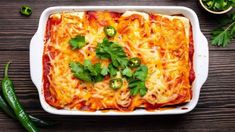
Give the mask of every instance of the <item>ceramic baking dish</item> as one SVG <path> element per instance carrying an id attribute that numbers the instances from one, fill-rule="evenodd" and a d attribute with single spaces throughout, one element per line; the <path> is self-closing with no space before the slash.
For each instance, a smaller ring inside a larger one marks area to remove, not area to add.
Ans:
<path id="1" fill-rule="evenodd" d="M 199 99 L 200 90 L 202 86 L 206 80 L 208 75 L 208 60 L 209 62 L 208 53 L 208 44 L 207 40 L 200 30 L 199 21 L 197 16 L 194 11 L 188 8 L 179 6 L 59 6 L 55 7 L 50 7 L 44 10 L 40 17 L 39 24 L 37 31 L 33 37 L 30 44 L 30 70 L 31 78 L 33 82 L 36 86 L 39 94 L 40 102 L 44 110 L 48 112 L 53 114 L 66 115 L 152 115 L 181 114 L 186 113 L 194 109 Z M 106 11 L 123 12 L 129 10 L 133 11 L 154 12 L 162 14 L 170 15 L 177 14 L 182 14 L 190 20 L 192 27 L 194 43 L 194 49 L 195 49 L 193 61 L 195 73 L 196 78 L 192 86 L 192 94 L 193 92 L 192 100 L 186 104 L 178 106 L 175 108 L 164 110 L 147 111 L 143 109 L 138 109 L 132 112 L 118 112 L 114 111 L 104 112 L 99 111 L 93 112 L 89 112 L 79 111 L 73 110 L 57 109 L 51 106 L 45 101 L 43 93 L 42 70 L 43 70 L 42 63 L 42 59 L 44 44 L 44 35 L 49 14 L 65 11 L 67 12 L 76 11 L 91 11 L 91 10 L 95 11 L 108 10 Z"/>

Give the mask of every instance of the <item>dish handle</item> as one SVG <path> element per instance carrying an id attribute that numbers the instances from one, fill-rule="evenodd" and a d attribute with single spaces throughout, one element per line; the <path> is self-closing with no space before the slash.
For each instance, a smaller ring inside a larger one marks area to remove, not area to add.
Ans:
<path id="1" fill-rule="evenodd" d="M 42 79 L 42 62 L 37 60 L 42 60 L 42 57 L 43 47 L 40 46 L 44 46 L 39 44 L 43 42 L 39 42 L 44 40 L 40 40 L 40 37 L 38 33 L 36 32 L 34 36 L 32 38 L 30 42 L 30 53 L 29 51 L 30 55 L 30 74 L 32 82 L 34 83 L 38 90 L 42 87 L 39 85 L 43 84 L 41 83 Z"/>
<path id="2" fill-rule="evenodd" d="M 201 37 L 200 43 L 200 47 L 199 45 L 200 50 L 198 50 L 199 52 L 198 54 L 200 58 L 199 60 L 200 72 L 200 77 L 202 77 L 200 80 L 199 78 L 200 82 L 199 84 L 203 85 L 206 80 L 208 76 L 209 64 L 209 54 L 208 41 L 207 39 L 203 34 L 202 32 L 200 35 L 201 36 L 200 39 Z"/>

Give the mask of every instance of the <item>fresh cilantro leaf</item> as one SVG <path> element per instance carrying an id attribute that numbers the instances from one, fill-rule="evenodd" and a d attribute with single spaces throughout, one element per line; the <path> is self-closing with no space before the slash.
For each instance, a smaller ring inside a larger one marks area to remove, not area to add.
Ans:
<path id="1" fill-rule="evenodd" d="M 97 63 L 93 65 L 89 60 L 85 60 L 83 65 L 78 62 L 71 62 L 70 65 L 71 70 L 76 78 L 77 78 L 84 81 L 91 82 L 98 82 L 103 80 L 104 78 L 104 77 L 101 73 L 102 70 L 101 65 L 100 63 Z"/>
<path id="2" fill-rule="evenodd" d="M 231 30 L 230 31 L 231 37 L 235 37 L 235 23 L 232 27 L 231 25 Z M 234 19 L 234 21 L 235 21 L 235 20 Z"/>
<path id="3" fill-rule="evenodd" d="M 85 36 L 77 35 L 76 37 L 69 40 L 69 44 L 71 45 L 73 50 L 75 49 L 79 49 L 86 45 L 85 38 Z"/>
<path id="4" fill-rule="evenodd" d="M 91 82 L 92 80 L 91 81 L 91 77 L 89 73 L 89 72 L 84 70 L 84 66 L 78 62 L 71 62 L 70 65 L 70 67 L 72 71 L 73 72 L 75 77 L 79 79 L 84 81 Z"/>
<path id="5" fill-rule="evenodd" d="M 225 47 L 230 43 L 230 37 L 231 37 L 229 32 L 227 30 L 221 29 L 217 29 L 213 31 L 212 34 L 212 42 L 211 40 L 212 45 L 215 45 Z"/>
<path id="6" fill-rule="evenodd" d="M 147 88 L 146 87 L 142 87 L 139 92 L 141 96 L 144 96 L 147 92 Z"/>
<path id="7" fill-rule="evenodd" d="M 207 6 L 208 9 L 215 11 L 222 11 L 228 9 L 230 6 L 234 6 L 235 3 L 234 0 L 203 0 L 203 4 L 206 6 Z"/>
<path id="8" fill-rule="evenodd" d="M 134 79 L 129 82 L 130 94 L 134 96 L 138 94 L 139 92 L 141 96 L 144 96 L 146 94 L 147 90 L 146 85 L 145 87 L 145 82 L 144 82 L 140 80 Z"/>
<path id="9" fill-rule="evenodd" d="M 145 65 L 141 65 L 135 72 L 132 78 L 127 81 L 129 82 L 128 86 L 130 89 L 130 94 L 134 96 L 138 94 L 139 92 L 140 96 L 144 96 L 147 92 L 147 89 L 145 85 L 145 81 L 147 77 L 148 69 Z"/>
<path id="10" fill-rule="evenodd" d="M 95 76 L 98 75 L 99 70 L 98 72 L 89 60 L 84 60 L 84 68 L 89 71 L 90 71 L 91 75 Z"/>
<path id="11" fill-rule="evenodd" d="M 110 74 L 111 77 L 113 77 L 117 75 L 117 69 L 110 63 L 108 66 L 108 70 Z"/>
<path id="12" fill-rule="evenodd" d="M 97 75 L 95 75 L 93 74 L 93 76 L 94 78 L 93 79 L 94 82 L 99 82 L 99 81 L 102 81 L 104 79 L 104 76 L 101 74 L 102 68 L 101 68 L 101 63 L 96 63 L 96 64 L 94 64 L 94 69 L 96 74 L 97 73 Z M 94 72 L 93 72 L 94 73 Z"/>
<path id="13" fill-rule="evenodd" d="M 212 34 L 211 40 L 211 44 L 217 46 L 226 47 L 230 43 L 232 39 L 235 35 L 235 12 L 234 12 L 228 16 L 226 16 L 223 18 L 221 18 L 222 23 L 222 27 L 220 27 L 212 31 L 211 36 Z"/>
<path id="14" fill-rule="evenodd" d="M 132 77 L 133 73 L 131 69 L 127 67 L 122 71 L 122 75 L 124 75 L 128 77 Z"/>
<path id="15" fill-rule="evenodd" d="M 109 69 L 105 67 L 101 70 L 101 74 L 104 76 L 108 74 L 109 70 Z"/>
<path id="16" fill-rule="evenodd" d="M 79 72 L 83 72 L 83 68 L 84 69 L 82 64 L 81 64 L 78 62 L 70 62 L 70 67 L 72 71 L 72 72 L 76 73 Z"/>
<path id="17" fill-rule="evenodd" d="M 98 43 L 98 45 L 96 51 L 96 55 L 102 59 L 111 59 L 112 61 L 113 66 L 117 68 L 120 67 L 124 68 L 123 67 L 127 66 L 128 60 L 128 59 L 124 51 L 123 46 L 122 48 L 119 44 L 112 42 L 108 41 L 107 37 L 106 39 L 105 37 L 102 43 Z"/>
<path id="18" fill-rule="evenodd" d="M 142 81 L 145 81 L 147 77 L 148 71 L 148 67 L 144 65 L 142 65 L 135 71 L 134 76 L 134 78 L 136 78 Z"/>

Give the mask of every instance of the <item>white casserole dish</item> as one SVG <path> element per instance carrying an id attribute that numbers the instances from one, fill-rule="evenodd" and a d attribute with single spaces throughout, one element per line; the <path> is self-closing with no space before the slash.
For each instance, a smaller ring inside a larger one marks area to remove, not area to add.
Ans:
<path id="1" fill-rule="evenodd" d="M 208 63 L 209 59 L 208 54 L 208 43 L 206 37 L 202 33 L 200 29 L 198 18 L 194 11 L 188 8 L 179 6 L 58 6 L 56 7 L 50 7 L 44 10 L 40 17 L 38 29 L 37 31 L 31 40 L 30 47 L 30 70 L 31 78 L 33 82 L 36 86 L 39 94 L 40 102 L 44 110 L 48 112 L 53 114 L 64 115 L 155 115 L 178 114 L 183 114 L 188 112 L 195 108 L 195 107 L 198 102 L 199 98 L 200 90 L 202 86 L 206 80 L 208 75 Z M 129 10 L 135 11 L 152 12 L 156 12 L 162 14 L 170 15 L 177 14 L 181 14 L 190 19 L 192 26 L 193 35 L 194 43 L 194 56 L 193 60 L 195 75 L 195 80 L 192 86 L 192 92 L 193 96 L 191 101 L 184 105 L 177 106 L 176 108 L 172 109 L 163 110 L 147 111 L 143 109 L 139 109 L 132 112 L 122 112 L 110 111 L 105 113 L 100 111 L 92 112 L 88 112 L 72 110 L 67 110 L 63 109 L 59 110 L 49 105 L 45 100 L 43 93 L 43 88 L 42 75 L 43 71 L 42 62 L 42 58 L 44 46 L 44 35 L 48 18 L 50 14 L 65 11 L 88 11 L 92 10 L 97 11 L 105 10 L 119 12 L 123 12 Z"/>

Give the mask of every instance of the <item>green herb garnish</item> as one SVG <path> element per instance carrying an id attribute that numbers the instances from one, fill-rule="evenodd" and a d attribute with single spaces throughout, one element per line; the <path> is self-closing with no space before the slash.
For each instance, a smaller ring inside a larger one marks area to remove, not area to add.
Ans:
<path id="1" fill-rule="evenodd" d="M 101 64 L 99 63 L 97 63 L 93 65 L 89 60 L 85 60 L 83 66 L 81 63 L 77 62 L 72 62 L 70 63 L 70 67 L 75 77 L 81 80 L 88 82 L 98 82 L 103 80 L 104 78 L 104 77 L 101 72 L 104 70 L 101 68 Z"/>
<path id="2" fill-rule="evenodd" d="M 220 27 L 212 31 L 211 36 L 212 34 L 211 44 L 217 46 L 225 47 L 228 46 L 228 45 L 235 36 L 235 12 L 231 14 L 231 15 L 224 18 L 220 20 L 222 24 L 222 27 Z"/>
<path id="3" fill-rule="evenodd" d="M 129 77 L 132 77 L 133 73 L 133 72 L 130 68 L 126 67 L 122 72 L 122 75 Z"/>
<path id="4" fill-rule="evenodd" d="M 145 81 L 147 77 L 148 71 L 148 70 L 147 66 L 143 65 L 142 65 L 135 71 L 134 76 L 134 78 L 141 80 L 141 81 Z"/>
<path id="5" fill-rule="evenodd" d="M 139 93 L 142 97 L 143 96 L 146 94 L 147 90 L 146 86 L 145 85 L 145 81 L 147 77 L 148 71 L 148 70 L 147 66 L 143 65 L 141 65 L 135 72 L 133 76 L 129 81 L 130 94 L 135 96 L 136 95 Z"/>
<path id="6" fill-rule="evenodd" d="M 203 4 L 209 9 L 215 11 L 223 11 L 229 8 L 230 7 L 235 5 L 235 0 L 202 0 Z"/>
<path id="7" fill-rule="evenodd" d="M 101 74 L 104 76 L 108 74 L 109 70 L 109 69 L 105 67 L 101 70 Z"/>
<path id="8" fill-rule="evenodd" d="M 69 40 L 69 44 L 71 45 L 73 50 L 75 49 L 79 49 L 86 45 L 85 38 L 85 36 L 77 35 L 76 37 Z"/>
<path id="9" fill-rule="evenodd" d="M 96 50 L 96 55 L 102 59 L 111 59 L 112 61 L 112 65 L 117 68 L 121 67 L 122 68 L 126 67 L 128 62 L 128 59 L 124 51 L 123 47 L 116 43 L 108 41 L 107 37 L 106 39 L 105 37 L 102 43 L 98 43 L 98 46 Z"/>
<path id="10" fill-rule="evenodd" d="M 108 72 L 109 70 L 110 76 L 111 78 L 117 75 L 117 71 L 119 71 L 110 63 L 108 67 Z"/>

